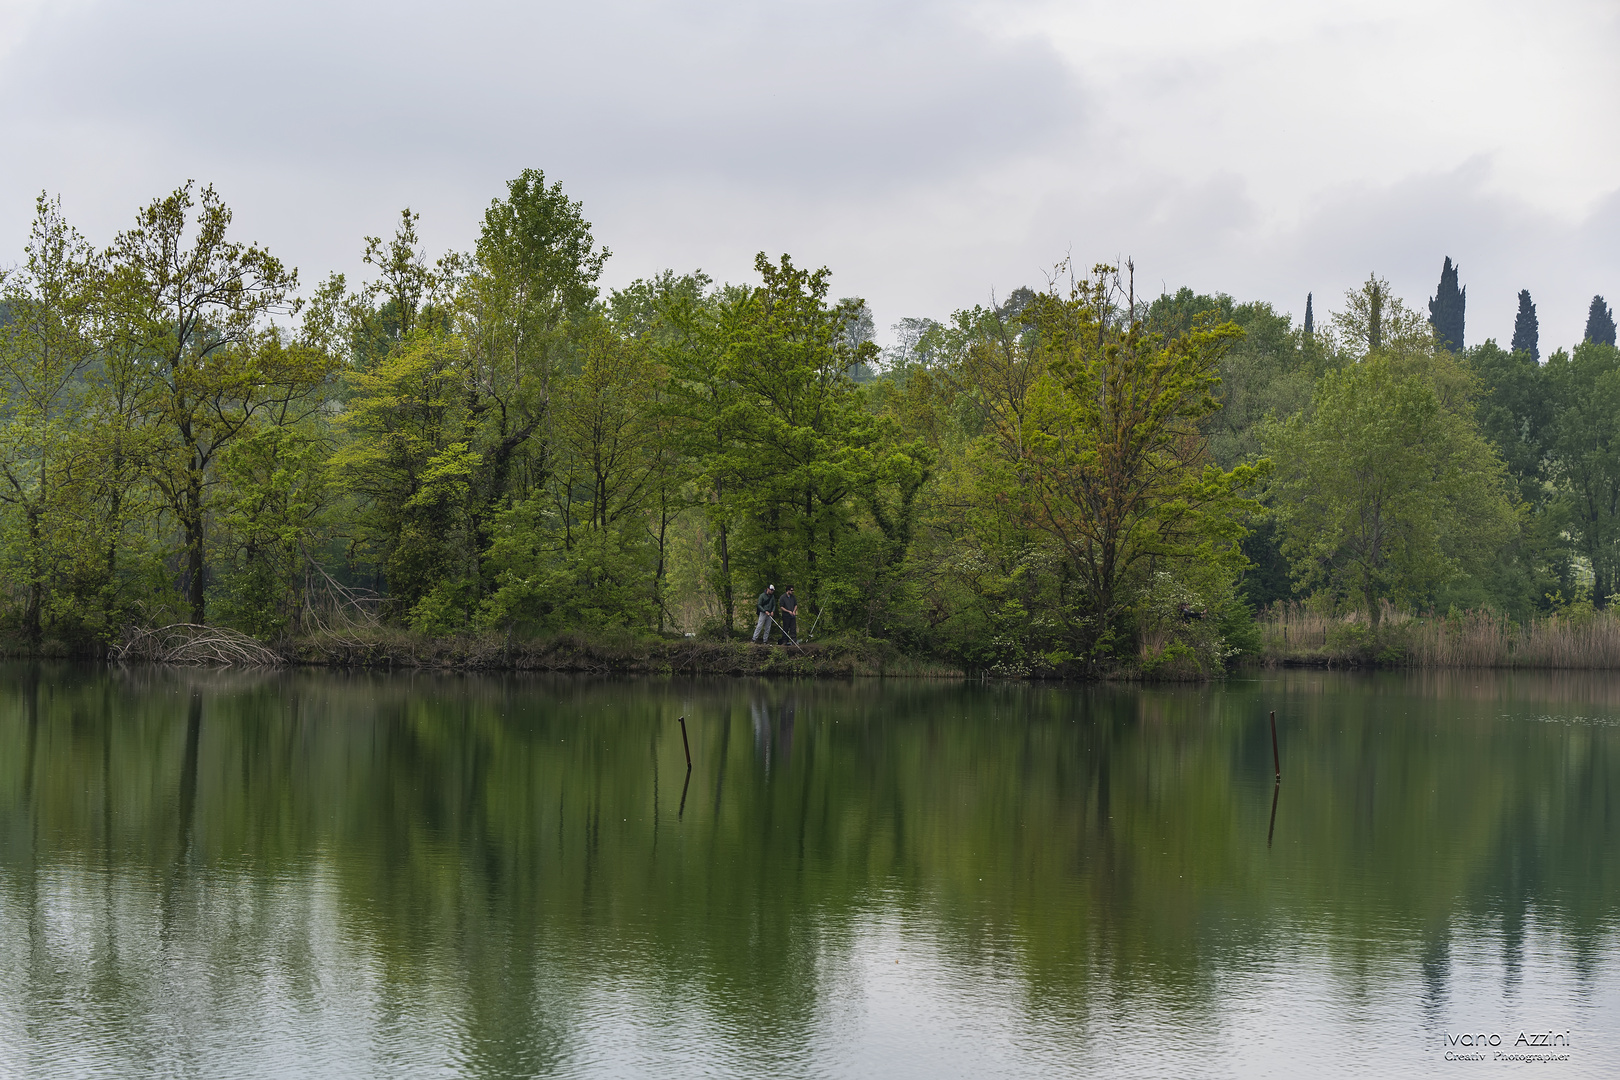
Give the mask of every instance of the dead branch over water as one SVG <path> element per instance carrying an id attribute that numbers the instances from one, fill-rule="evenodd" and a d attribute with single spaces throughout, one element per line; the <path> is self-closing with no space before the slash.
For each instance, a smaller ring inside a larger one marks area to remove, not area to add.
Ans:
<path id="1" fill-rule="evenodd" d="M 227 628 L 189 623 L 177 623 L 158 628 L 134 631 L 126 641 L 111 650 L 112 658 L 119 662 L 144 662 L 177 665 L 197 665 L 223 667 L 274 667 L 283 663 L 283 659 L 276 651 L 251 636 Z"/>

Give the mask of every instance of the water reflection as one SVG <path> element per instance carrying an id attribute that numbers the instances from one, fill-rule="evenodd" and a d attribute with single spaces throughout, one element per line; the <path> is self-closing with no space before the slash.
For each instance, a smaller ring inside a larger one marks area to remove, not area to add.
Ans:
<path id="1" fill-rule="evenodd" d="M 458 1072 L 476 1075 L 1143 1075 L 1419 1072 L 1441 1065 L 1443 1031 L 1570 1028 L 1578 1045 L 1560 1076 L 1620 1072 L 1616 775 L 1620 683 L 1602 678 L 1449 673 L 1353 679 L 1314 671 L 1202 689 L 972 687 L 921 683 L 824 684 L 97 671 L 19 666 L 0 672 L 0 1074 Z M 1268 710 L 1276 709 L 1285 796 L 1274 782 Z M 688 772 L 677 716 L 686 716 L 693 766 Z"/>
<path id="2" fill-rule="evenodd" d="M 770 774 L 774 760 L 777 769 L 786 769 L 791 763 L 793 731 L 797 702 L 795 694 L 790 690 L 773 702 L 765 687 L 756 686 L 750 696 L 750 710 L 757 758 L 766 776 Z"/>

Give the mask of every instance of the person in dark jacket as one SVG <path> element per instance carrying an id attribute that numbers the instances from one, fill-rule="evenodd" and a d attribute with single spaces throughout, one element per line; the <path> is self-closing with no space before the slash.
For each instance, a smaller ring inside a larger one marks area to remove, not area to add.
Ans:
<path id="1" fill-rule="evenodd" d="M 777 604 L 778 618 L 784 640 L 783 645 L 797 645 L 797 602 L 793 586 L 789 583 Z"/>
<path id="2" fill-rule="evenodd" d="M 751 638 L 751 642 L 762 642 L 768 645 L 770 641 L 772 622 L 777 606 L 774 585 L 768 585 L 766 590 L 760 594 L 756 602 L 757 621 L 755 630 Z"/>

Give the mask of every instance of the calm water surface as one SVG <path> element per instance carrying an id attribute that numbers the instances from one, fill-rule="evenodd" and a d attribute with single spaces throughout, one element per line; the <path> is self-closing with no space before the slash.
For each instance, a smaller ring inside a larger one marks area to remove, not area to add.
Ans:
<path id="1" fill-rule="evenodd" d="M 1452 674 L 1369 678 L 1287 672 L 1213 688 L 1165 690 L 980 687 L 915 682 L 793 683 L 197 673 L 16 666 L 0 668 L 0 1075 L 774 1077 L 1474 1075 L 1509 1068 L 1558 1077 L 1620 1076 L 1620 678 Z M 1458 1035 L 1495 1035 L 1484 1062 L 1448 1062 Z M 1275 802 L 1268 709 L 1278 713 L 1284 780 Z M 1568 1048 L 1514 1048 L 1520 1034 L 1567 1036 Z M 1512 1051 L 1568 1056 L 1535 1066 L 1490 1060 Z M 694 764 L 688 779 L 676 716 L 687 716 Z"/>

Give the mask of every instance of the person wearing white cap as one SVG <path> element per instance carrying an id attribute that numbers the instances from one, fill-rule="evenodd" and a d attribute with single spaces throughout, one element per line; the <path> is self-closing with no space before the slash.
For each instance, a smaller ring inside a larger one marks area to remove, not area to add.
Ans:
<path id="1" fill-rule="evenodd" d="M 750 642 L 769 644 L 776 603 L 774 584 L 770 584 L 760 595 L 756 602 L 757 624 Z"/>

